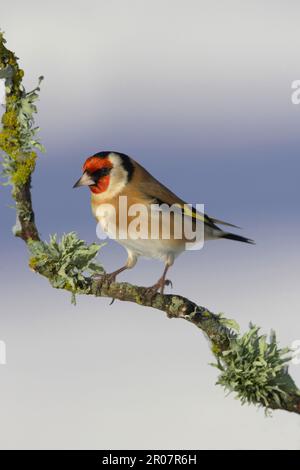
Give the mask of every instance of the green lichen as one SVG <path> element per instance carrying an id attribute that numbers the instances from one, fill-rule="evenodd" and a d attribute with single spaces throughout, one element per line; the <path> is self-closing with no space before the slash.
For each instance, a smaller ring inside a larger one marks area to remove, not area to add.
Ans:
<path id="1" fill-rule="evenodd" d="M 16 129 L 18 126 L 18 117 L 16 112 L 12 111 L 8 111 L 3 115 L 2 119 L 2 123 L 5 128 L 10 129 Z"/>
<path id="2" fill-rule="evenodd" d="M 225 351 L 220 351 L 213 346 L 212 350 L 215 354 L 217 359 L 217 363 L 212 365 L 218 368 L 221 372 L 217 382 L 230 392 L 234 392 L 244 405 L 244 403 L 263 405 L 267 408 L 272 408 L 277 406 L 283 408 L 287 402 L 289 393 L 298 391 L 288 372 L 287 364 L 290 360 L 288 348 L 280 349 L 277 343 L 275 333 L 271 333 L 269 343 L 265 335 L 260 335 L 258 327 L 250 325 L 249 331 L 240 337 L 238 336 L 230 339 L 230 348 Z"/>
<path id="3" fill-rule="evenodd" d="M 211 313 L 207 310 L 205 310 L 201 312 L 201 316 L 204 318 L 209 318 L 211 317 Z"/>
<path id="4" fill-rule="evenodd" d="M 23 70 L 19 68 L 17 57 L 5 47 L 5 39 L 0 31 L 0 78 L 4 78 L 5 82 L 6 96 L 5 111 L 1 119 L 2 127 L 0 134 L 0 148 L 2 151 L 2 164 L 3 168 L 2 175 L 5 179 L 5 184 L 20 185 L 24 185 L 29 179 L 35 167 L 35 163 L 37 155 L 34 149 L 44 150 L 41 144 L 35 140 L 36 133 L 39 129 L 34 126 L 34 114 L 38 111 L 34 103 L 38 98 L 39 86 L 29 92 L 26 91 L 22 84 L 24 74 Z M 43 78 L 40 77 L 39 84 Z"/>
<path id="5" fill-rule="evenodd" d="M 15 167 L 14 171 L 11 174 L 11 182 L 15 185 L 24 185 L 28 180 L 35 168 L 35 164 L 37 156 L 38 155 L 34 152 L 30 152 L 24 156 L 24 160 L 19 160 Z"/>
<path id="6" fill-rule="evenodd" d="M 221 325 L 231 330 L 232 332 L 232 333 L 241 331 L 240 330 L 240 326 L 239 325 L 235 320 L 226 318 L 223 313 L 219 313 L 218 316 L 218 320 Z"/>
<path id="7" fill-rule="evenodd" d="M 50 281 L 53 287 L 58 288 L 65 289 L 71 292 L 73 301 L 75 297 L 75 293 L 84 293 L 91 288 L 86 281 L 86 275 L 102 274 L 104 271 L 102 266 L 95 261 L 96 256 L 102 246 L 95 243 L 88 245 L 73 232 L 64 235 L 59 242 L 56 235 L 51 235 L 49 243 L 41 241 L 29 242 L 28 245 L 31 255 L 29 261 L 29 265 L 31 269 L 47 277 Z"/>
<path id="8" fill-rule="evenodd" d="M 169 308 L 169 312 L 172 317 L 172 315 L 177 315 L 180 310 L 185 303 L 184 300 L 176 296 L 172 296 L 172 301 Z"/>
<path id="9" fill-rule="evenodd" d="M 220 355 L 222 351 L 219 345 L 215 343 L 212 343 L 211 348 L 211 350 L 215 356 L 219 356 Z"/>

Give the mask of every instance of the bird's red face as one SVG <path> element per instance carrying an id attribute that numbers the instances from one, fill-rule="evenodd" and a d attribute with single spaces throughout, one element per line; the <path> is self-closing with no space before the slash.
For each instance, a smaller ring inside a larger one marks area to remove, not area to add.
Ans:
<path id="1" fill-rule="evenodd" d="M 94 193 L 101 193 L 107 190 L 110 182 L 110 173 L 113 166 L 111 162 L 108 157 L 90 156 L 85 162 L 83 166 L 83 174 L 81 178 L 77 181 L 73 187 L 85 186 L 89 186 L 90 190 Z"/>

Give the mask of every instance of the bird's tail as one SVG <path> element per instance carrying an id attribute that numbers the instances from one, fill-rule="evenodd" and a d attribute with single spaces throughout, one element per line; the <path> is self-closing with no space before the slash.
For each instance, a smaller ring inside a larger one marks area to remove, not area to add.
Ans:
<path id="1" fill-rule="evenodd" d="M 255 244 L 254 240 L 238 235 L 231 233 L 223 232 L 220 236 L 220 238 L 222 238 L 237 241 L 251 244 Z"/>

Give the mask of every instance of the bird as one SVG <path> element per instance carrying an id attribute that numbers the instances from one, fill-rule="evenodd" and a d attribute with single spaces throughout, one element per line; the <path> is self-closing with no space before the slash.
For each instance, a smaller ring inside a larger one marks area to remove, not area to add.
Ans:
<path id="1" fill-rule="evenodd" d="M 204 241 L 218 239 L 225 239 L 254 244 L 253 240 L 222 229 L 218 225 L 239 228 L 237 226 L 225 221 L 211 217 L 192 208 L 151 174 L 135 160 L 126 154 L 115 151 L 100 151 L 89 157 L 85 161 L 82 168 L 83 174 L 74 185 L 73 188 L 85 186 L 89 187 L 91 194 L 91 203 L 92 213 L 104 231 L 109 236 L 116 239 L 127 251 L 127 259 L 126 264 L 111 273 L 103 275 L 102 279 L 110 283 L 116 281 L 116 277 L 122 272 L 135 266 L 139 257 L 152 258 L 164 261 L 164 269 L 162 275 L 155 284 L 147 288 L 147 293 L 151 296 L 159 292 L 163 295 L 165 286 L 173 284 L 166 278 L 168 271 L 178 256 L 187 249 L 188 242 L 192 245 L 196 243 L 196 236 L 188 240 L 184 232 L 175 237 L 175 228 L 176 218 L 180 219 L 182 226 L 187 219 L 195 233 L 202 230 Z M 137 206 L 146 209 L 145 215 L 141 213 L 140 221 L 134 225 L 136 229 L 142 222 L 146 228 L 147 236 L 141 236 L 138 230 L 131 232 L 128 227 L 135 221 L 131 209 Z M 168 220 L 169 226 L 169 237 L 163 237 L 163 231 L 166 223 L 161 211 L 157 210 L 158 207 L 176 208 Z M 126 199 L 127 224 L 120 232 L 120 203 Z M 158 221 L 156 237 L 151 236 L 151 225 L 155 217 Z M 152 206 L 156 207 L 156 211 L 151 211 Z"/>

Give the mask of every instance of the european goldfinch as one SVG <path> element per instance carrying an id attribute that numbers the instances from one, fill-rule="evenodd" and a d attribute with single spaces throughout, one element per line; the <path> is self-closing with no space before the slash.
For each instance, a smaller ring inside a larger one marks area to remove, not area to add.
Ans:
<path id="1" fill-rule="evenodd" d="M 192 223 L 194 231 L 201 228 L 204 235 L 204 240 L 219 239 L 226 239 L 249 243 L 254 243 L 252 240 L 220 229 L 217 224 L 237 227 L 228 223 L 208 216 L 190 208 L 187 204 L 156 179 L 145 169 L 130 157 L 124 154 L 112 151 L 101 151 L 88 158 L 83 165 L 83 174 L 73 187 L 86 186 L 90 187 L 92 212 L 105 232 L 116 240 L 126 248 L 128 255 L 126 264 L 114 272 L 105 275 L 105 279 L 110 282 L 115 281 L 117 275 L 126 269 L 133 268 L 140 256 L 159 259 L 166 263 L 161 277 L 154 285 L 149 288 L 149 292 L 156 293 L 159 289 L 162 294 L 165 286 L 171 283 L 166 278 L 167 271 L 177 256 L 185 250 L 188 242 L 194 243 L 196 239 L 188 241 L 184 233 L 180 236 L 175 236 L 175 215 L 171 213 L 170 226 L 170 237 L 163 237 L 164 224 L 161 212 L 158 217 L 158 234 L 154 238 L 150 232 L 154 217 L 151 211 L 151 206 L 164 204 L 168 207 L 176 207 L 182 221 L 189 219 Z M 144 216 L 147 228 L 147 238 L 135 234 L 131 235 L 128 227 L 135 217 L 129 212 L 136 204 L 141 205 L 147 209 Z M 128 214 L 128 224 L 120 235 L 119 231 L 120 225 L 120 203 L 122 196 L 126 198 Z"/>

